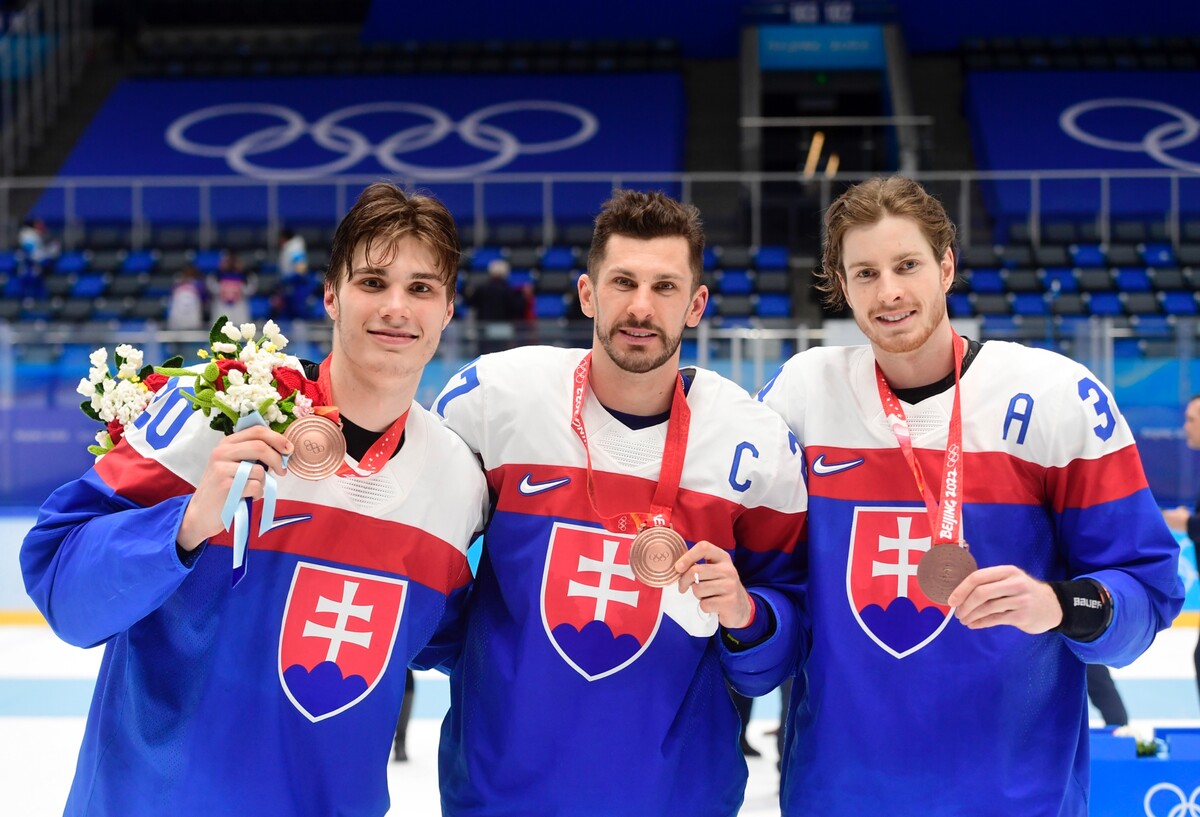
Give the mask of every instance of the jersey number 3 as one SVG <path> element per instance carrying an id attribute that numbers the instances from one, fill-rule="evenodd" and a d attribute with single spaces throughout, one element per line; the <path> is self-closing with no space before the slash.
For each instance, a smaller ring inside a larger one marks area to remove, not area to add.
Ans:
<path id="1" fill-rule="evenodd" d="M 1090 396 L 1095 395 L 1095 400 L 1093 407 L 1097 416 L 1101 419 L 1101 423 L 1093 427 L 1094 433 L 1103 441 L 1108 441 L 1114 432 L 1116 425 L 1116 421 L 1107 395 L 1093 379 L 1084 377 L 1078 383 L 1078 393 L 1081 399 L 1088 403 Z"/>

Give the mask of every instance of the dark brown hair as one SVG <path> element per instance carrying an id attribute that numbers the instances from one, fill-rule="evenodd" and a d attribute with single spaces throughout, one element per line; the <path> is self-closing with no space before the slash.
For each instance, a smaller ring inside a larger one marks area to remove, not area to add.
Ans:
<path id="1" fill-rule="evenodd" d="M 682 237 L 688 242 L 689 264 L 693 274 L 693 290 L 700 285 L 705 239 L 700 213 L 695 206 L 682 203 L 658 191 L 648 192 L 618 189 L 614 191 L 611 198 L 604 203 L 596 219 L 587 261 L 589 274 L 595 275 L 604 260 L 610 236 L 618 235 L 645 240 L 662 237 Z"/>
<path id="2" fill-rule="evenodd" d="M 956 258 L 956 230 L 941 203 L 916 182 L 904 177 L 875 177 L 850 187 L 825 211 L 821 266 L 815 273 L 815 288 L 822 293 L 826 305 L 836 310 L 846 305 L 842 284 L 846 274 L 842 254 L 844 237 L 850 229 L 876 224 L 887 216 L 908 217 L 916 223 L 929 243 L 939 263 L 949 249 Z"/>
<path id="3" fill-rule="evenodd" d="M 381 264 L 388 263 L 397 243 L 403 238 L 413 237 L 425 244 L 432 252 L 438 272 L 446 286 L 448 299 L 453 299 L 457 277 L 460 249 L 457 231 L 453 217 L 442 203 L 429 195 L 407 194 L 393 183 L 377 182 L 364 189 L 351 209 L 339 224 L 334 236 L 329 265 L 325 275 L 325 286 L 335 289 L 349 274 L 355 250 L 363 244 L 368 257 Z"/>

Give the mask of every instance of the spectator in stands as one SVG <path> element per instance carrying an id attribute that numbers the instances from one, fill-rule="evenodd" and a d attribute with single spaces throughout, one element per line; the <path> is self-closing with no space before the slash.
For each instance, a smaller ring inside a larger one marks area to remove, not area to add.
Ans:
<path id="1" fill-rule="evenodd" d="M 510 285 L 509 278 L 511 267 L 507 260 L 498 257 L 489 263 L 487 280 L 467 293 L 467 302 L 475 317 L 480 333 L 479 350 L 481 354 L 503 350 L 515 344 L 518 324 L 526 319 L 531 294 L 530 287 L 515 288 Z"/>
<path id="2" fill-rule="evenodd" d="M 246 270 L 239 256 L 233 251 L 225 251 L 222 255 L 211 288 L 214 295 L 214 318 L 223 314 L 235 325 L 247 324 L 251 319 L 249 299 L 254 290 L 254 279 Z"/>
<path id="3" fill-rule="evenodd" d="M 1200 547 L 1200 498 L 1192 510 L 1182 506 L 1172 509 L 1163 510 L 1163 516 L 1169 528 L 1174 531 L 1187 534 L 1193 544 L 1194 554 L 1200 563 L 1200 553 L 1195 550 Z M 1186 444 L 1189 449 L 1196 450 L 1200 449 L 1200 393 L 1191 397 L 1186 407 L 1183 428 Z M 1200 695 L 1200 641 L 1193 654 L 1198 690 Z"/>
<path id="4" fill-rule="evenodd" d="M 277 268 L 280 278 L 280 284 L 285 299 L 284 314 L 294 318 L 301 318 L 307 315 L 309 311 L 306 307 L 310 296 L 314 295 L 314 282 L 309 273 L 308 255 L 304 237 L 288 227 L 280 231 Z"/>
<path id="5" fill-rule="evenodd" d="M 42 219 L 30 219 L 23 223 L 18 233 L 18 246 L 21 252 L 22 262 L 18 273 L 21 279 L 21 293 L 23 297 L 45 297 L 46 289 L 43 277 L 45 263 L 59 255 L 58 243 L 48 240 L 46 225 Z"/>
<path id="6" fill-rule="evenodd" d="M 202 277 L 194 264 L 188 263 L 179 273 L 169 297 L 167 319 L 167 328 L 171 330 L 200 330 L 206 328 L 205 311 L 207 293 Z"/>

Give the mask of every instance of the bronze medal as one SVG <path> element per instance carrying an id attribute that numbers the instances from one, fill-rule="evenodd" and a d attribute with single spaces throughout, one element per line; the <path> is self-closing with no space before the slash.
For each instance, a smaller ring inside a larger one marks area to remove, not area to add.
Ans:
<path id="1" fill-rule="evenodd" d="M 343 464 L 346 451 L 346 443 L 339 426 L 331 420 L 319 415 L 313 415 L 293 421 L 284 432 L 294 446 L 287 465 L 288 472 L 307 480 L 320 480 L 335 474 Z"/>
<path id="2" fill-rule="evenodd" d="M 682 536 L 669 527 L 661 526 L 653 526 L 642 529 L 635 537 L 630 550 L 630 564 L 635 577 L 644 584 L 654 587 L 664 587 L 679 579 L 679 575 L 674 568 L 675 562 L 687 552 L 687 545 Z"/>
<path id="3" fill-rule="evenodd" d="M 917 578 L 919 587 L 928 598 L 938 604 L 945 605 L 952 593 L 966 577 L 977 569 L 976 562 L 965 545 L 951 543 L 934 546 L 922 556 L 917 566 Z"/>

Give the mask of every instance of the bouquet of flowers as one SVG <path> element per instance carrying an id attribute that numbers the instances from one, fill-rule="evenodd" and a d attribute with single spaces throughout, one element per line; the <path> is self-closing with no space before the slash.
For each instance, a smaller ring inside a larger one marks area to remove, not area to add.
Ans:
<path id="1" fill-rule="evenodd" d="M 313 414 L 314 399 L 320 399 L 317 384 L 307 379 L 298 358 L 282 353 L 289 342 L 274 322 L 269 320 L 264 324 L 260 338 L 253 323 L 234 325 L 221 315 L 210 332 L 210 350 L 199 350 L 199 356 L 209 362 L 201 368 L 179 368 L 178 363 L 155 368 L 155 373 L 168 377 L 195 377 L 194 395 L 186 395 L 194 408 L 210 418 L 211 427 L 226 434 L 232 433 L 240 419 L 257 412 L 274 431 L 283 432 L 293 420 Z"/>
<path id="2" fill-rule="evenodd" d="M 105 428 L 96 434 L 96 443 L 86 449 L 98 459 L 114 448 L 123 436 L 125 427 L 134 421 L 147 407 L 156 393 L 168 380 L 167 376 L 155 372 L 154 367 L 143 364 L 143 351 L 123 343 L 115 348 L 115 376 L 108 360 L 107 348 L 100 348 L 92 352 L 89 359 L 91 366 L 88 376 L 80 380 L 76 391 L 86 398 L 81 404 L 82 411 L 89 417 L 105 424 Z M 168 366 L 178 366 L 182 361 L 181 357 L 167 361 Z"/>

